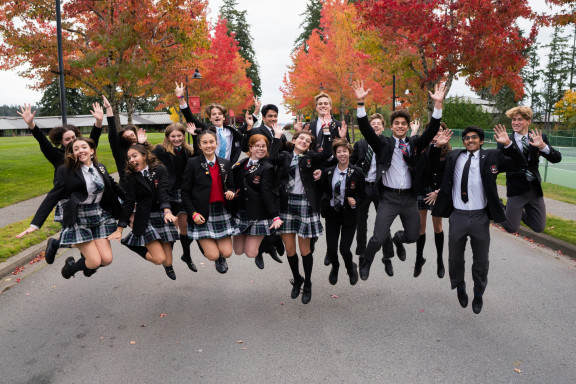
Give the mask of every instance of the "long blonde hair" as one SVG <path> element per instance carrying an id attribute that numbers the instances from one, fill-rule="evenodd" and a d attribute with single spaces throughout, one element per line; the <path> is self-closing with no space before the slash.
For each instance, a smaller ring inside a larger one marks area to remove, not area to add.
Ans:
<path id="1" fill-rule="evenodd" d="M 161 145 L 167 151 L 172 154 L 175 154 L 174 150 L 174 146 L 172 144 L 169 139 L 170 134 L 174 131 L 178 131 L 182 133 L 186 139 L 187 131 L 183 124 L 179 123 L 171 123 L 165 130 L 165 134 L 164 139 Z M 193 153 L 193 149 L 184 139 L 182 147 L 191 154 Z"/>

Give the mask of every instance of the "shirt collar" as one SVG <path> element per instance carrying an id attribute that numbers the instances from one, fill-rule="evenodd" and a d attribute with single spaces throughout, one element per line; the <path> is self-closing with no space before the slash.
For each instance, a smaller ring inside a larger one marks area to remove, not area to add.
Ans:
<path id="1" fill-rule="evenodd" d="M 149 167 L 147 166 L 139 172 L 143 175 L 144 175 L 144 173 L 145 171 L 149 171 Z"/>

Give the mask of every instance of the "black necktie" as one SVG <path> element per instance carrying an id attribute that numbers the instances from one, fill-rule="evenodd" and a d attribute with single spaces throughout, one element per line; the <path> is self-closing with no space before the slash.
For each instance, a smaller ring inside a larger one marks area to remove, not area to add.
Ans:
<path id="1" fill-rule="evenodd" d="M 473 158 L 473 153 L 469 153 L 469 156 L 464 166 L 462 175 L 461 186 L 461 198 L 464 203 L 466 203 L 469 201 L 468 194 L 468 183 L 469 173 L 471 162 L 472 156 Z"/>

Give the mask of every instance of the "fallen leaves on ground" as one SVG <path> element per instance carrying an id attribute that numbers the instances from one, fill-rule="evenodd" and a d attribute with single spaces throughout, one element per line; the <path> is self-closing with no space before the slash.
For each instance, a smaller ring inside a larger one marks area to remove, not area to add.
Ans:
<path id="1" fill-rule="evenodd" d="M 133 341 L 130 341 L 131 346 L 132 345 L 136 344 L 136 341 L 132 340 Z"/>
<path id="2" fill-rule="evenodd" d="M 162 317 L 166 317 L 168 315 L 163 313 L 161 314 L 160 315 L 161 319 Z"/>
<path id="3" fill-rule="evenodd" d="M 334 294 L 329 297 L 333 298 L 338 298 L 339 296 Z"/>
<path id="4" fill-rule="evenodd" d="M 518 373 L 519 373 L 523 372 L 519 369 L 515 368 L 514 371 Z"/>

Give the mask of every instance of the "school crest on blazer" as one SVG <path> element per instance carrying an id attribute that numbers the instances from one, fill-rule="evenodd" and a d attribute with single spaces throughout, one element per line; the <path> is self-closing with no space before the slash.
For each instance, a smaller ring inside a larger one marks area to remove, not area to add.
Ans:
<path id="1" fill-rule="evenodd" d="M 496 174 L 498 173 L 498 169 L 496 165 L 491 165 L 490 168 L 490 170 L 492 174 Z"/>

